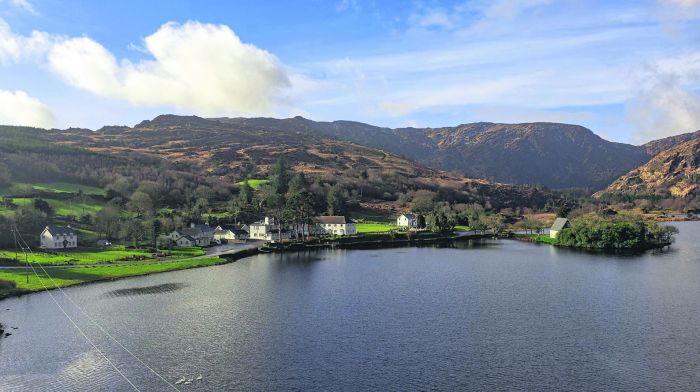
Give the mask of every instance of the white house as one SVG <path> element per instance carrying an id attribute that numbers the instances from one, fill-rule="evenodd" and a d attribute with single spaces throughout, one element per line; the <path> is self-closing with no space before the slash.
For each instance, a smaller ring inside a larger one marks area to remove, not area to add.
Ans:
<path id="1" fill-rule="evenodd" d="M 214 239 L 214 235 L 215 229 L 207 224 L 207 223 L 199 225 L 192 223 L 189 228 L 180 229 L 176 230 L 169 234 L 169 236 L 178 246 L 200 246 L 204 247 L 209 246 Z M 181 242 L 188 245 L 180 245 Z M 183 237 L 187 238 L 182 239 Z"/>
<path id="2" fill-rule="evenodd" d="M 243 241 L 247 240 L 249 235 L 247 231 L 241 229 L 231 228 L 224 228 L 221 226 L 216 226 L 213 237 L 214 240 L 220 242 L 221 240 L 234 241 Z"/>
<path id="3" fill-rule="evenodd" d="M 403 227 L 414 228 L 418 227 L 418 219 L 416 215 L 412 213 L 407 213 L 399 216 L 396 221 L 396 225 L 400 227 Z"/>
<path id="4" fill-rule="evenodd" d="M 46 226 L 40 235 L 40 248 L 47 249 L 57 249 L 76 248 L 78 239 L 77 234 L 70 226 L 63 227 L 53 226 Z"/>
<path id="5" fill-rule="evenodd" d="M 174 240 L 176 245 L 178 246 L 185 247 L 189 247 L 196 246 L 198 241 L 194 238 L 188 235 L 181 235 L 175 240 Z"/>
<path id="6" fill-rule="evenodd" d="M 566 218 L 556 218 L 550 230 L 549 234 L 550 238 L 557 238 L 560 232 L 565 228 L 570 227 L 570 221 Z"/>
<path id="7" fill-rule="evenodd" d="M 279 241 L 282 239 L 289 239 L 289 232 L 284 228 L 281 229 L 281 237 L 280 234 L 280 228 L 279 224 L 275 223 L 274 218 L 266 217 L 261 221 L 256 222 L 249 225 L 249 239 L 257 239 L 269 241 Z"/>
<path id="8" fill-rule="evenodd" d="M 320 234 L 343 235 L 353 235 L 357 233 L 355 223 L 343 216 L 320 216 L 316 218 L 318 230 Z"/>

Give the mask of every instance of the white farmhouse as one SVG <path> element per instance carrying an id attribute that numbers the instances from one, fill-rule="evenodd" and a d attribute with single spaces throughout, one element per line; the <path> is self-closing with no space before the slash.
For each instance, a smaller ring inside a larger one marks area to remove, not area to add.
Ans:
<path id="1" fill-rule="evenodd" d="M 344 216 L 320 216 L 316 218 L 319 234 L 341 235 L 356 235 L 356 224 Z"/>
<path id="2" fill-rule="evenodd" d="M 63 227 L 53 226 L 46 226 L 40 235 L 40 248 L 47 249 L 59 249 L 76 248 L 78 239 L 77 234 L 70 226 Z"/>
<path id="3" fill-rule="evenodd" d="M 221 242 L 222 240 L 231 241 L 243 241 L 247 240 L 249 235 L 248 232 L 242 229 L 232 228 L 225 228 L 221 226 L 216 226 L 213 237 L 214 241 Z"/>
<path id="4" fill-rule="evenodd" d="M 396 225 L 400 227 L 403 227 L 414 228 L 418 227 L 418 219 L 416 215 L 412 213 L 407 213 L 399 216 L 396 221 Z"/>
<path id="5" fill-rule="evenodd" d="M 269 241 L 279 241 L 282 239 L 289 239 L 289 233 L 287 229 L 282 228 L 280 237 L 280 226 L 275 222 L 273 218 L 266 217 L 261 221 L 256 222 L 249 225 L 249 239 L 257 239 Z"/>

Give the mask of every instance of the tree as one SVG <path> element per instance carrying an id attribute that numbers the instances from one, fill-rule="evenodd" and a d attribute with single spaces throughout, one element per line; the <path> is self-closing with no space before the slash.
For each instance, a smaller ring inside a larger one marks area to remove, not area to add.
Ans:
<path id="1" fill-rule="evenodd" d="M 95 226 L 99 234 L 103 235 L 107 239 L 115 239 L 119 233 L 120 223 L 120 213 L 119 209 L 113 206 L 108 206 L 95 213 Z"/>
<path id="2" fill-rule="evenodd" d="M 53 210 L 53 209 L 48 202 L 40 198 L 35 198 L 33 201 L 33 205 L 37 210 L 41 211 L 48 216 L 53 216 L 54 211 Z"/>
<path id="3" fill-rule="evenodd" d="M 270 180 L 270 184 L 275 193 L 283 195 L 287 192 L 290 179 L 289 169 L 286 161 L 280 158 L 270 169 L 269 174 Z"/>
<path id="4" fill-rule="evenodd" d="M 6 187 L 10 185 L 11 185 L 11 173 L 7 166 L 3 163 L 0 162 L 0 187 Z"/>
<path id="5" fill-rule="evenodd" d="M 249 204 L 252 202 L 253 196 L 253 189 L 246 180 L 240 187 L 240 190 L 238 194 L 238 199 L 240 203 L 241 204 L 246 205 L 244 204 Z"/>
<path id="6" fill-rule="evenodd" d="M 302 172 L 298 172 L 294 174 L 289 182 L 288 193 L 294 193 L 309 189 L 305 176 Z"/>
<path id="7" fill-rule="evenodd" d="M 456 222 L 456 215 L 452 211 L 448 205 L 442 205 L 435 208 L 432 213 L 428 215 L 427 221 L 427 225 L 430 230 L 437 233 L 443 233 L 450 232 L 454 229 Z"/>
<path id="8" fill-rule="evenodd" d="M 292 222 L 295 224 L 296 228 L 295 232 L 298 240 L 300 228 L 303 236 L 305 231 L 304 228 L 312 223 L 312 219 L 314 215 L 313 202 L 313 195 L 308 191 L 303 190 L 292 193 L 290 193 L 287 198 L 286 205 L 287 214 Z"/>
<path id="9" fill-rule="evenodd" d="M 572 206 L 570 202 L 564 200 L 557 210 L 556 215 L 557 217 L 561 217 L 566 218 L 568 217 L 572 210 Z"/>
<path id="10" fill-rule="evenodd" d="M 328 191 L 326 197 L 327 211 L 329 215 L 339 215 L 343 213 L 345 206 L 345 197 L 342 190 L 339 185 L 335 184 Z"/>
<path id="11" fill-rule="evenodd" d="M 151 197 L 147 193 L 139 191 L 135 191 L 130 198 L 129 202 L 127 204 L 127 208 L 131 211 L 135 212 L 140 216 L 151 215 L 154 206 Z"/>
<path id="12" fill-rule="evenodd" d="M 422 189 L 415 192 L 412 199 L 412 208 L 414 212 L 421 213 L 428 213 L 434 210 L 437 196 L 438 195 L 434 192 Z"/>

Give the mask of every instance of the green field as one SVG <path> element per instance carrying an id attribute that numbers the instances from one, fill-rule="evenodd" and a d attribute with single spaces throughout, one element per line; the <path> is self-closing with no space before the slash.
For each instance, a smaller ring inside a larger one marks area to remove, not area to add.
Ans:
<path id="1" fill-rule="evenodd" d="M 54 212 L 57 216 L 66 216 L 70 215 L 75 216 L 80 216 L 84 214 L 88 214 L 93 215 L 103 208 L 102 204 L 90 201 L 85 203 L 75 202 L 63 200 L 47 199 L 43 199 L 53 208 Z M 18 206 L 27 205 L 32 203 L 34 199 L 28 198 L 13 198 L 12 203 Z M 12 213 L 12 210 L 0 205 L 0 214 L 5 215 Z"/>
<path id="2" fill-rule="evenodd" d="M 258 190 L 261 186 L 269 183 L 269 180 L 265 179 L 249 179 L 251 180 L 242 181 L 238 183 L 238 185 L 242 185 L 247 182 L 249 186 L 255 190 Z"/>
<path id="3" fill-rule="evenodd" d="M 36 251 L 27 255 L 29 263 L 38 263 L 48 265 L 75 265 L 98 264 L 115 263 L 137 261 L 151 261 L 155 258 L 152 253 L 144 250 L 134 249 L 127 249 L 122 246 L 117 245 L 109 248 L 80 248 L 76 250 L 66 251 L 50 252 Z M 205 251 L 198 247 L 180 247 L 170 250 L 163 250 L 158 253 L 167 253 L 167 258 L 176 259 L 181 259 L 195 257 L 204 255 Z M 0 250 L 0 259 L 15 259 L 15 250 Z M 24 255 L 20 252 L 20 261 L 24 262 Z"/>
<path id="4" fill-rule="evenodd" d="M 28 261 L 31 263 L 38 263 L 51 265 L 82 264 L 93 264 L 110 263 L 122 261 L 133 261 L 137 258 L 143 258 L 152 259 L 153 257 L 151 253 L 141 250 L 128 250 L 117 247 L 104 249 L 98 248 L 84 248 L 71 251 L 49 252 L 36 251 L 32 253 L 28 253 Z M 14 250 L 0 250 L 0 258 L 9 259 L 15 259 L 15 254 Z M 24 262 L 24 255 L 20 253 L 20 260 Z"/>
<path id="5" fill-rule="evenodd" d="M 37 276 L 30 268 L 29 283 L 27 283 L 27 271 L 20 269 L 6 269 L 0 270 L 0 280 L 14 281 L 18 287 L 14 289 L 0 289 L 0 298 L 18 292 L 30 292 L 44 290 L 44 285 L 49 288 L 68 286 L 87 282 L 120 278 L 196 267 L 217 265 L 227 261 L 216 257 L 210 257 L 193 260 L 183 261 L 154 262 L 147 264 L 120 266 L 81 267 L 67 268 L 47 268 L 45 271 L 36 267 Z"/>
<path id="6" fill-rule="evenodd" d="M 192 257 L 201 256 L 206 253 L 202 248 L 198 247 L 177 247 L 170 250 L 162 251 L 168 254 L 167 258 L 188 258 Z"/>
<path id="7" fill-rule="evenodd" d="M 34 189 L 46 192 L 59 193 L 77 193 L 82 190 L 83 193 L 89 195 L 98 195 L 102 196 L 105 195 L 105 191 L 100 188 L 92 186 L 69 183 L 63 182 L 51 182 L 47 183 L 40 183 L 32 184 Z"/>
<path id="8" fill-rule="evenodd" d="M 469 231 L 472 229 L 468 226 L 464 225 L 456 225 L 455 228 L 457 230 L 465 231 Z"/>
<path id="9" fill-rule="evenodd" d="M 356 229 L 358 233 L 379 233 L 388 232 L 394 230 L 400 229 L 400 227 L 395 225 L 383 223 L 356 223 Z"/>

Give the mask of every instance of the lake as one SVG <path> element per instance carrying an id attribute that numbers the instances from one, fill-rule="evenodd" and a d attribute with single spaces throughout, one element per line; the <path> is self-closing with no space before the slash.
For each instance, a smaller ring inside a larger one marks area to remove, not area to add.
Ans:
<path id="1" fill-rule="evenodd" d="M 0 391 L 134 391 L 127 379 L 143 392 L 173 389 L 94 325 L 85 314 L 99 321 L 101 327 L 168 382 L 202 375 L 202 380 L 176 387 L 182 391 L 371 390 L 401 391 L 414 390 L 587 390 L 591 391 L 700 390 L 700 222 L 679 222 L 677 241 L 668 252 L 648 252 L 641 255 L 599 255 L 510 240 L 491 240 L 448 247 L 403 248 L 258 255 L 228 265 L 166 273 L 70 288 L 63 291 L 86 313 L 81 313 L 59 290 L 51 293 L 97 348 L 78 332 L 46 292 L 0 302 L 0 322 L 17 327 L 12 336 L 0 340 Z M 123 378 L 102 355 L 100 351 L 124 374 Z"/>

